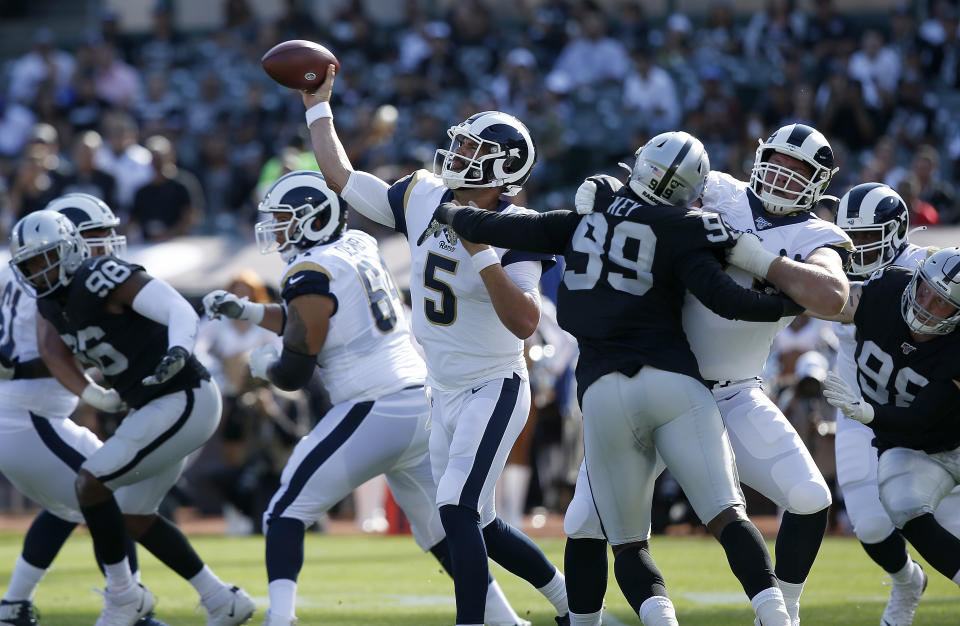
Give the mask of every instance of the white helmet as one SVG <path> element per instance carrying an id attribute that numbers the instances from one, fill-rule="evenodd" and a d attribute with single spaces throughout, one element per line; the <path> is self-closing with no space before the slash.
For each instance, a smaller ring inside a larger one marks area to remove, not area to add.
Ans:
<path id="1" fill-rule="evenodd" d="M 953 331 L 960 320 L 960 247 L 949 247 L 937 251 L 920 264 L 911 281 L 904 290 L 901 301 L 901 312 L 904 320 L 912 331 L 921 334 L 945 335 Z M 955 308 L 954 312 L 944 318 L 932 313 L 917 301 L 917 290 L 921 281 L 943 300 Z"/>
<path id="2" fill-rule="evenodd" d="M 438 149 L 435 154 L 434 173 L 440 176 L 448 189 L 503 187 L 503 195 L 515 196 L 527 181 L 537 158 L 535 145 L 526 126 L 514 116 L 498 111 L 485 111 L 474 115 L 458 125 L 450 127 L 446 132 L 451 141 L 448 149 Z M 458 154 L 454 152 L 466 138 L 477 144 L 472 156 Z M 459 171 L 453 167 L 454 163 L 464 163 Z"/>
<path id="3" fill-rule="evenodd" d="M 258 206 L 258 211 L 269 216 L 255 225 L 255 235 L 261 255 L 279 251 L 284 261 L 289 261 L 301 250 L 338 238 L 345 228 L 347 211 L 337 195 L 326 185 L 324 177 L 319 172 L 302 170 L 288 173 L 275 182 Z M 288 219 L 278 220 L 277 213 L 291 213 Z M 277 233 L 285 233 L 282 243 L 277 237 Z"/>
<path id="4" fill-rule="evenodd" d="M 849 234 L 860 233 L 870 233 L 874 235 L 872 242 L 859 244 L 855 241 L 855 249 L 851 257 L 851 275 L 866 276 L 891 263 L 906 245 L 909 222 L 909 212 L 902 198 L 892 188 L 880 183 L 864 183 L 852 187 L 840 200 L 837 211 L 836 224 Z"/>
<path id="5" fill-rule="evenodd" d="M 628 183 L 633 192 L 651 204 L 660 205 L 687 206 L 701 197 L 710 169 L 709 158 L 703 145 L 699 140 L 688 133 L 679 130 L 658 134 L 635 152 L 635 160 Z"/>
<path id="6" fill-rule="evenodd" d="M 51 210 L 56 211 L 66 216 L 74 223 L 81 234 L 90 230 L 107 230 L 108 234 L 101 237 L 85 237 L 90 250 L 101 249 L 103 254 L 121 257 L 126 253 L 127 240 L 125 236 L 116 233 L 116 229 L 119 225 L 120 221 L 104 201 L 92 195 L 84 193 L 69 193 L 53 200 L 46 205 L 45 210 Z"/>
<path id="7" fill-rule="evenodd" d="M 19 283 L 30 293 L 34 293 L 37 298 L 48 295 L 60 287 L 69 285 L 73 275 L 84 259 L 89 258 L 90 252 L 85 241 L 72 221 L 62 214 L 54 211 L 40 210 L 27 215 L 17 222 L 11 232 L 11 258 L 9 262 Z M 43 267 L 31 271 L 26 261 L 42 255 L 44 262 Z M 59 268 L 56 277 L 52 279 L 47 273 L 54 268 Z"/>
<path id="8" fill-rule="evenodd" d="M 760 141 L 750 179 L 750 186 L 767 211 L 773 214 L 785 214 L 812 209 L 819 197 L 823 194 L 837 170 L 832 149 L 823 134 L 811 127 L 803 124 L 791 124 L 780 128 L 765 141 Z M 798 159 L 812 168 L 812 173 L 809 178 L 787 167 L 768 162 L 773 153 L 778 153 Z M 789 189 L 791 183 L 798 183 L 800 190 Z M 786 181 L 777 185 L 778 180 Z M 769 177 L 772 182 L 764 182 Z"/>

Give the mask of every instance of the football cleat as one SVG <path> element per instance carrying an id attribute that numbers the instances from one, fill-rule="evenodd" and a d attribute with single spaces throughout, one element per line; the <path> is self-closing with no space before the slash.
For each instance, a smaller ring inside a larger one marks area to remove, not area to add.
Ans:
<path id="1" fill-rule="evenodd" d="M 554 617 L 558 626 L 570 626 L 571 620 L 569 613 L 564 614 L 566 615 Z"/>
<path id="2" fill-rule="evenodd" d="M 34 626 L 39 624 L 38 619 L 39 614 L 36 612 L 32 602 L 28 600 L 18 601 L 14 601 L 0 600 L 0 625 L 9 626 Z"/>
<path id="3" fill-rule="evenodd" d="M 212 609 L 208 607 L 208 626 L 233 626 L 247 622 L 252 616 L 256 608 L 254 601 L 245 591 L 236 586 L 224 587 L 227 592 L 227 598 Z"/>
<path id="4" fill-rule="evenodd" d="M 278 616 L 273 616 L 269 610 L 266 610 L 264 620 L 262 626 L 297 626 L 297 617 L 286 618 L 282 618 Z"/>
<path id="5" fill-rule="evenodd" d="M 892 584 L 891 595 L 883 613 L 881 621 L 881 626 L 908 626 L 912 623 L 916 609 L 927 586 L 928 578 L 922 567 L 919 563 L 914 562 L 915 566 L 913 579 L 907 583 L 900 584 L 895 582 Z"/>
<path id="6" fill-rule="evenodd" d="M 132 626 L 152 612 L 155 602 L 153 594 L 143 584 L 138 584 L 132 590 L 120 593 L 115 593 L 108 590 L 103 591 L 104 601 L 104 607 L 97 621 L 95 626 Z"/>
<path id="7" fill-rule="evenodd" d="M 152 611 L 135 623 L 135 626 L 168 626 L 168 625 L 156 618 L 156 617 L 153 611 Z"/>

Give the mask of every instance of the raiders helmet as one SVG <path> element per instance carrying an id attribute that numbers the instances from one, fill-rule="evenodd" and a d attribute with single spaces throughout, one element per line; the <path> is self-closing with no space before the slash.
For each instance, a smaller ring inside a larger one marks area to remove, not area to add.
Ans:
<path id="1" fill-rule="evenodd" d="M 47 296 L 62 286 L 69 285 L 73 275 L 84 259 L 90 256 L 89 248 L 74 223 L 64 215 L 55 211 L 41 210 L 27 215 L 17 222 L 12 230 L 10 248 L 11 258 L 9 262 L 19 283 L 37 298 Z M 29 268 L 27 262 L 36 257 L 42 257 L 43 265 L 38 268 Z M 50 275 L 53 269 L 57 270 L 55 276 Z"/>
<path id="2" fill-rule="evenodd" d="M 811 127 L 803 124 L 791 124 L 778 129 L 765 141 L 760 141 L 750 179 L 750 186 L 768 212 L 775 214 L 785 214 L 811 209 L 826 189 L 836 171 L 833 150 L 823 134 Z M 798 159 L 812 168 L 812 173 L 809 178 L 784 166 L 770 163 L 769 159 L 775 152 Z M 791 183 L 798 183 L 799 190 L 789 188 Z M 768 177 L 772 182 L 765 182 Z"/>
<path id="3" fill-rule="evenodd" d="M 261 254 L 279 252 L 285 261 L 290 260 L 301 250 L 339 238 L 346 226 L 347 209 L 334 192 L 328 188 L 320 172 L 300 170 L 286 174 L 275 182 L 258 206 L 258 211 L 267 215 L 267 219 L 259 221 L 255 226 L 255 235 Z"/>
<path id="4" fill-rule="evenodd" d="M 867 277 L 873 272 L 890 264 L 907 244 L 907 236 L 909 224 L 909 212 L 903 199 L 891 188 L 881 183 L 863 183 L 853 187 L 840 199 L 835 223 L 852 237 L 859 233 L 872 235 L 870 242 L 861 244 L 854 240 L 855 249 L 851 257 L 851 274 Z"/>
<path id="5" fill-rule="evenodd" d="M 912 331 L 921 334 L 930 334 L 943 335 L 952 332 L 960 321 L 960 247 L 950 247 L 939 250 L 923 261 L 916 271 L 911 281 L 904 290 L 901 301 L 901 312 L 904 320 Z M 917 301 L 917 292 L 921 281 L 945 302 L 955 308 L 952 314 L 942 317 L 931 312 Z"/>
<path id="6" fill-rule="evenodd" d="M 534 143 L 526 126 L 514 116 L 497 111 L 486 111 L 474 115 L 463 122 L 448 129 L 447 134 L 451 141 L 448 149 L 438 149 L 435 154 L 434 171 L 449 189 L 502 187 L 504 195 L 513 196 L 518 193 L 529 178 L 537 157 Z M 472 155 L 459 154 L 455 151 L 468 139 L 475 144 Z"/>
<path id="7" fill-rule="evenodd" d="M 651 204 L 658 205 L 688 206 L 701 196 L 710 170 L 709 158 L 703 144 L 690 134 L 680 131 L 672 131 L 659 134 L 651 139 L 635 153 L 635 160 L 628 183 L 633 192 Z"/>
<path id="8" fill-rule="evenodd" d="M 124 235 L 117 234 L 116 229 L 119 225 L 120 221 L 104 201 L 92 195 L 84 193 L 70 193 L 53 200 L 45 206 L 45 210 L 51 210 L 59 212 L 67 217 L 74 223 L 81 234 L 91 230 L 107 230 L 107 235 L 100 237 L 85 237 L 88 245 L 92 252 L 101 249 L 103 254 L 121 257 L 126 253 L 127 240 Z"/>

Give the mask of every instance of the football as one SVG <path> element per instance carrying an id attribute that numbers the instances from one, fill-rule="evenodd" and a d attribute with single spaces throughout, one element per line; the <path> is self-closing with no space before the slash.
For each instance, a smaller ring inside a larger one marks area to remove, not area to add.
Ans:
<path id="1" fill-rule="evenodd" d="M 339 61 L 326 47 L 310 41 L 302 40 L 289 40 L 276 45 L 266 52 L 261 59 L 261 64 L 266 73 L 279 84 L 292 89 L 314 91 L 324 82 L 328 65 L 333 63 L 338 73 L 340 69 Z"/>

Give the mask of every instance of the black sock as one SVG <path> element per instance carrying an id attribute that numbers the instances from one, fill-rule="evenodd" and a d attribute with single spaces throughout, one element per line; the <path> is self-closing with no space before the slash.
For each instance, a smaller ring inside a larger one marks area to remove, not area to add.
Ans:
<path id="1" fill-rule="evenodd" d="M 138 571 L 139 565 L 136 547 L 136 543 L 128 536 L 125 540 L 125 545 L 129 567 L 132 575 L 135 575 Z M 96 556 L 96 551 L 95 553 L 95 558 L 99 569 L 104 576 L 106 575 L 104 565 Z"/>
<path id="2" fill-rule="evenodd" d="M 601 610 L 607 585 L 608 572 L 607 555 L 607 542 L 601 539 L 567 538 L 564 554 L 564 568 L 568 605 L 571 612 L 578 614 L 591 614 Z"/>
<path id="3" fill-rule="evenodd" d="M 126 555 L 126 549 L 125 540 L 127 536 L 122 515 L 114 497 L 111 495 L 106 501 L 90 506 L 81 506 L 81 511 L 92 537 L 96 556 L 99 561 L 109 565 L 121 562 Z"/>
<path id="4" fill-rule="evenodd" d="M 512 573 L 524 579 L 537 589 L 549 584 L 556 574 L 556 568 L 547 559 L 538 546 L 524 534 L 498 517 L 483 529 L 483 536 L 488 555 L 496 562 Z"/>
<path id="5" fill-rule="evenodd" d="M 139 543 L 164 564 L 186 580 L 193 578 L 203 569 L 203 562 L 197 554 L 183 533 L 168 520 L 158 515 L 148 529 L 139 539 Z"/>
<path id="6" fill-rule="evenodd" d="M 621 550 L 616 554 L 614 570 L 619 585 L 624 595 L 634 611 L 638 613 L 643 602 L 654 596 L 666 596 L 665 582 L 662 575 L 648 551 L 647 547 L 639 548 L 633 547 Z"/>
<path id="7" fill-rule="evenodd" d="M 731 570 L 738 579 L 750 599 L 763 590 L 777 585 L 773 570 L 773 565 L 761 535 L 754 525 L 745 520 L 737 520 L 727 524 L 721 532 L 719 540 L 725 551 Z"/>
<path id="8" fill-rule="evenodd" d="M 29 564 L 40 569 L 47 569 L 50 565 L 77 524 L 60 518 L 44 509 L 32 522 L 24 538 L 22 554 L 23 559 Z"/>
<path id="9" fill-rule="evenodd" d="M 900 571 L 908 561 L 909 557 L 903 536 L 896 528 L 890 535 L 881 542 L 869 544 L 861 541 L 861 545 L 869 556 L 888 573 L 894 573 Z"/>
<path id="10" fill-rule="evenodd" d="M 828 507 L 818 512 L 806 515 L 801 515 L 788 512 L 783 514 L 776 542 L 776 560 L 775 571 L 777 578 L 789 583 L 799 584 L 806 580 L 819 550 L 828 520 Z"/>
<path id="11" fill-rule="evenodd" d="M 266 567 L 269 581 L 284 579 L 296 581 L 302 568 L 304 557 L 305 524 L 300 520 L 289 518 L 280 517 L 270 519 L 267 526 L 266 539 Z"/>
<path id="12" fill-rule="evenodd" d="M 934 568 L 949 579 L 953 580 L 960 568 L 960 540 L 942 527 L 936 520 L 933 514 L 927 513 L 911 520 L 904 525 L 901 531 L 903 535 Z"/>
<path id="13" fill-rule="evenodd" d="M 456 505 L 443 505 L 439 510 L 441 519 L 447 538 L 452 572 L 454 580 L 457 611 L 456 622 L 460 624 L 483 624 L 484 618 L 487 584 L 489 574 L 486 549 L 483 535 L 479 526 L 479 514 L 470 508 Z"/>
<path id="14" fill-rule="evenodd" d="M 453 573 L 451 568 L 449 546 L 446 537 L 429 549 L 429 550 L 435 557 L 445 572 L 452 577 Z M 488 585 L 494 581 L 492 573 L 488 573 Z"/>

